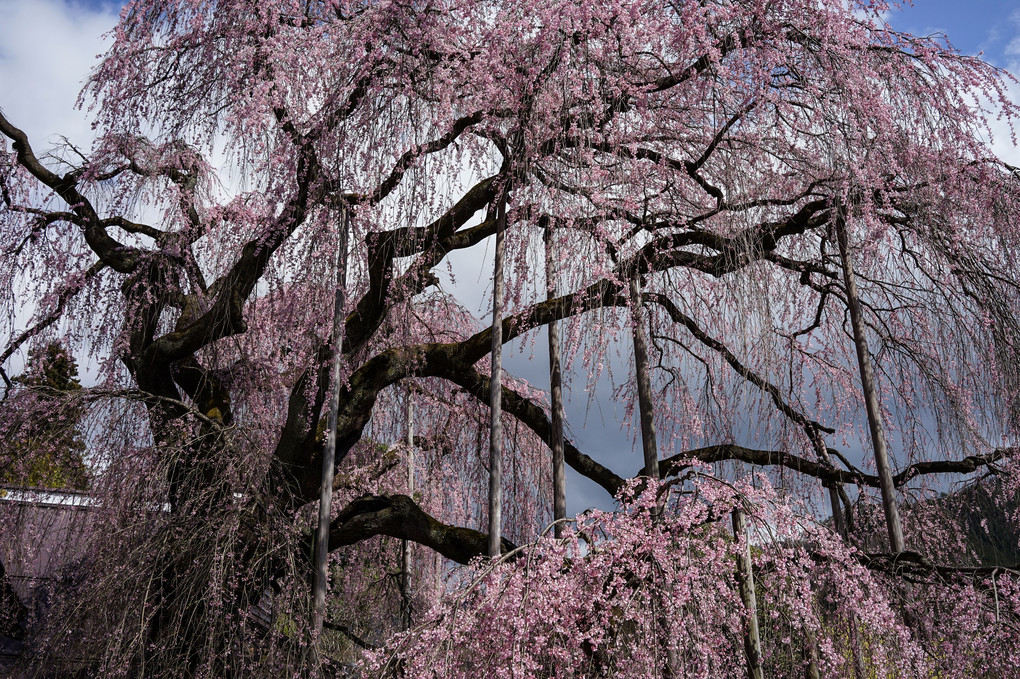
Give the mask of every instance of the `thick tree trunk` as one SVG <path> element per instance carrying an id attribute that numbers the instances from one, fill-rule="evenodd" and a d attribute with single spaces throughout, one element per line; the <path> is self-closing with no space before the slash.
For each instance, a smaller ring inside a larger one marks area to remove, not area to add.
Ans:
<path id="1" fill-rule="evenodd" d="M 489 556 L 495 558 L 501 554 L 501 496 L 502 474 L 502 432 L 501 415 L 502 411 L 501 354 L 502 347 L 503 281 L 503 260 L 506 200 L 506 187 L 503 188 L 497 208 L 496 242 L 495 247 L 492 328 L 490 406 L 491 414 L 490 443 L 489 516 Z"/>
<path id="2" fill-rule="evenodd" d="M 654 424 L 646 333 L 646 325 L 640 286 L 639 274 L 635 271 L 630 278 L 629 287 L 633 329 L 633 338 L 638 394 L 638 399 L 644 460 L 644 475 L 655 479 L 659 479 L 659 471 L 657 445 Z"/>
<path id="3" fill-rule="evenodd" d="M 313 590 L 313 633 L 316 638 L 321 634 L 325 617 L 325 601 L 328 578 L 328 546 L 333 480 L 335 473 L 335 459 L 341 373 L 344 310 L 346 305 L 346 279 L 350 222 L 349 212 L 345 209 L 340 228 L 332 340 L 333 354 L 333 393 L 329 410 L 327 443 L 323 455 L 319 510 L 314 549 L 315 567 Z"/>
<path id="4" fill-rule="evenodd" d="M 562 537 L 563 529 L 562 521 L 566 516 L 564 461 L 563 405 L 562 382 L 560 363 L 560 342 L 558 321 L 548 323 L 548 337 L 550 376 L 551 418 L 551 445 L 553 472 L 554 520 L 554 534 L 556 538 Z M 557 295 L 555 260 L 556 256 L 552 228 L 545 231 L 547 300 L 554 299 Z"/>
<path id="5" fill-rule="evenodd" d="M 905 550 L 901 523 L 896 502 L 894 485 L 888 456 L 886 438 L 881 410 L 874 379 L 873 371 L 852 263 L 850 257 L 845 225 L 845 211 L 841 203 L 837 202 L 834 209 L 835 225 L 841 260 L 863 391 L 877 468 L 891 549 L 894 554 Z"/>
<path id="6" fill-rule="evenodd" d="M 737 557 L 737 579 L 740 596 L 746 611 L 747 619 L 747 628 L 744 641 L 749 679 L 763 679 L 762 650 L 757 617 L 756 596 L 753 573 L 750 546 L 747 531 L 746 517 L 742 508 L 738 506 L 732 512 L 732 519 L 734 535 L 743 545 Z"/>

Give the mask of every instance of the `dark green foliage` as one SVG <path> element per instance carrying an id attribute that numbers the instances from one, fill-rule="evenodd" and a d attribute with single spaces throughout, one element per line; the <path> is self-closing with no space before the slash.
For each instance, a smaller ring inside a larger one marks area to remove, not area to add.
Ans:
<path id="1" fill-rule="evenodd" d="M 3 432 L 8 441 L 0 454 L 0 482 L 8 485 L 85 490 L 88 486 L 88 473 L 83 457 L 85 446 L 80 424 L 84 412 L 82 401 L 75 396 L 81 389 L 76 361 L 59 342 L 52 342 L 30 351 L 26 373 L 12 379 L 11 393 L 5 401 L 3 411 Z"/>
<path id="2" fill-rule="evenodd" d="M 14 378 L 12 382 L 30 387 L 41 387 L 63 392 L 73 392 L 81 389 L 76 361 L 60 342 L 51 342 L 44 346 L 32 349 L 29 353 L 28 372 Z"/>

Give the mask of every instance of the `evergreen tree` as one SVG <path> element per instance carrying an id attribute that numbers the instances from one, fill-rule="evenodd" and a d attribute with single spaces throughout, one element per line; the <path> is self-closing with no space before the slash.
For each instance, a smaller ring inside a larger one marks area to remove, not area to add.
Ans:
<path id="1" fill-rule="evenodd" d="M 5 405 L 6 414 L 4 432 L 9 443 L 0 457 L 0 481 L 6 484 L 36 487 L 82 489 L 88 488 L 88 473 L 83 457 L 85 445 L 80 425 L 84 407 L 74 394 L 81 390 L 76 361 L 60 342 L 51 342 L 30 351 L 26 372 L 12 380 L 10 397 Z"/>

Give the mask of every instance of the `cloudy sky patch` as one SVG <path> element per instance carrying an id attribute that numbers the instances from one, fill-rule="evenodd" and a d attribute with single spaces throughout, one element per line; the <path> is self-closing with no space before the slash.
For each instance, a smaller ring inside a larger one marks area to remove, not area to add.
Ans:
<path id="1" fill-rule="evenodd" d="M 12 122 L 26 131 L 36 147 L 59 142 L 59 135 L 64 135 L 77 145 L 89 148 L 93 134 L 85 113 L 75 110 L 75 103 L 85 78 L 108 43 L 101 37 L 116 24 L 119 7 L 97 3 L 87 5 L 53 0 L 0 0 L 0 105 Z"/>

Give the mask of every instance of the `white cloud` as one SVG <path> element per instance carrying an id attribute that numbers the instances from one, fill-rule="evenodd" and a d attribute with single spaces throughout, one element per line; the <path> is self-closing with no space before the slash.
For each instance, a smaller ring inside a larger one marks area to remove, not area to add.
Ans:
<path id="1" fill-rule="evenodd" d="M 1011 71 L 1015 72 L 1018 65 L 1020 65 L 1020 32 L 1006 46 L 1004 53 L 1010 62 L 1007 66 Z M 1009 22 L 1015 30 L 1020 31 L 1020 9 L 1010 16 Z"/>
<path id="2" fill-rule="evenodd" d="M 1007 122 L 992 120 L 991 125 L 994 136 L 992 147 L 995 153 L 1005 161 L 1020 167 L 1020 149 L 1013 144 L 1011 136 L 1014 132 L 1020 140 L 1020 127 L 1014 130 L 1010 130 Z M 1020 78 L 1020 9 L 1010 16 L 1009 23 L 1015 34 L 1003 51 L 1004 63 L 998 63 L 1015 77 Z M 1016 82 L 1010 82 L 1007 87 L 1009 96 L 1013 102 L 1020 103 L 1020 85 Z"/>
<path id="3" fill-rule="evenodd" d="M 64 0 L 0 0 L 0 107 L 11 122 L 26 131 L 35 147 L 40 151 L 59 141 L 59 135 L 67 136 L 76 145 L 89 148 L 93 137 L 85 112 L 75 109 L 74 105 L 85 78 L 96 63 L 96 57 L 105 51 L 108 42 L 101 37 L 117 23 L 116 7 L 95 8 Z"/>
<path id="4" fill-rule="evenodd" d="M 96 57 L 106 50 L 107 42 L 102 38 L 117 22 L 116 6 L 89 7 L 64 0 L 0 0 L 0 108 L 12 123 L 25 131 L 36 151 L 43 153 L 66 137 L 77 146 L 90 149 L 94 136 L 86 112 L 75 109 L 75 103 L 85 78 L 97 62 Z M 16 326 L 24 329 L 35 307 L 31 299 L 22 299 L 17 312 Z M 16 354 L 7 365 L 8 373 L 19 373 L 25 356 Z M 87 383 L 92 381 L 92 365 L 78 356 Z"/>

